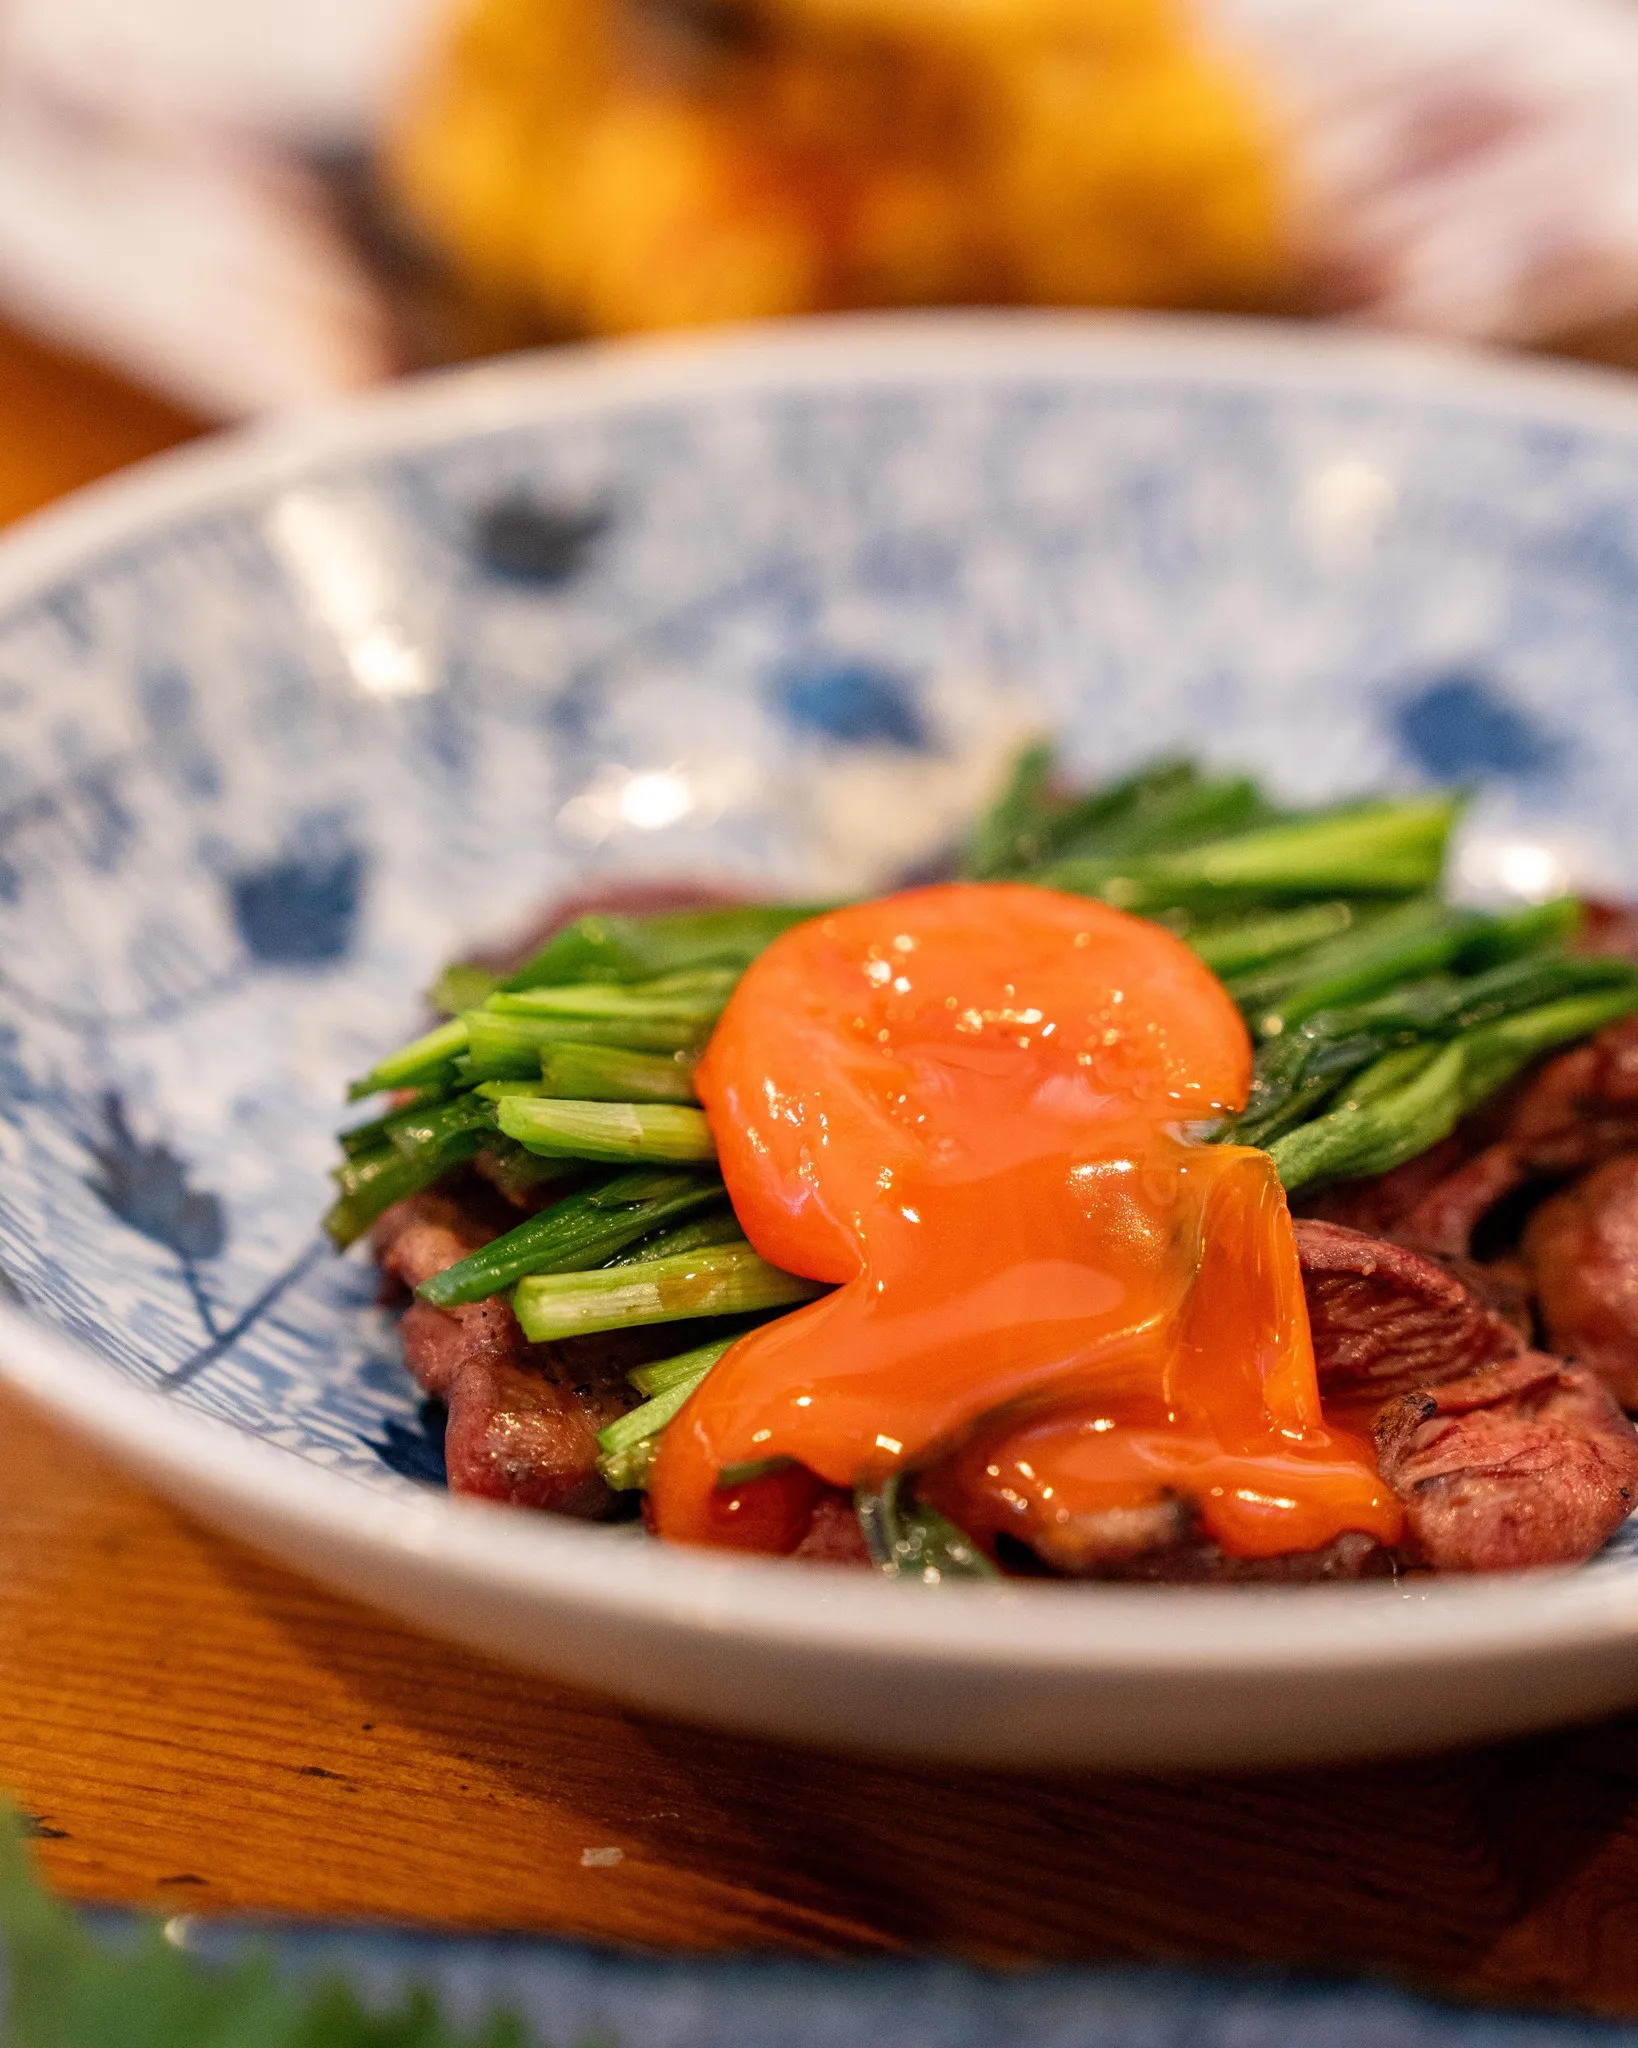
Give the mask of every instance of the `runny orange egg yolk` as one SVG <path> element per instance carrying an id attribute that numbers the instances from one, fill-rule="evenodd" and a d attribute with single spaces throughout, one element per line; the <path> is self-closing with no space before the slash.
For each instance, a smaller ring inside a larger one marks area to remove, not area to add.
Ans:
<path id="1" fill-rule="evenodd" d="M 1250 1082 L 1250 1041 L 1228 994 L 1187 948 L 1162 928 L 1079 897 L 1008 884 L 947 884 L 824 915 L 785 934 L 746 973 L 715 1032 L 697 1077 L 732 1202 L 752 1244 L 765 1259 L 837 1290 L 736 1342 L 665 1433 L 650 1482 L 650 1512 L 661 1535 L 685 1542 L 786 1550 L 799 1541 L 813 1480 L 851 1488 L 908 1468 L 924 1473 L 939 1503 L 983 1543 L 1005 1532 L 1044 1547 L 1090 1517 L 1184 1499 L 1204 1534 L 1238 1557 L 1317 1549 L 1347 1530 L 1393 1540 L 1401 1517 L 1364 1441 L 1325 1425 L 1288 1212 L 1266 1154 L 1188 1141 L 1188 1127 L 1241 1107 Z M 790 1459 L 804 1472 L 725 1489 L 727 1468 Z"/>

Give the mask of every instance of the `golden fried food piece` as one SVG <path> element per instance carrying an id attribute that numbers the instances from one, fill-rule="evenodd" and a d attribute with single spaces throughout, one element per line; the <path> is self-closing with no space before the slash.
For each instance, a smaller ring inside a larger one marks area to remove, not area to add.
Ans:
<path id="1" fill-rule="evenodd" d="M 1166 0 L 470 0 L 387 147 L 389 178 L 410 215 L 478 297 L 529 305 L 552 328 L 605 332 L 836 308 L 934 303 L 1021 303 L 1261 306 L 1279 298 L 1289 262 L 1275 138 L 1246 79 L 1194 43 Z"/>

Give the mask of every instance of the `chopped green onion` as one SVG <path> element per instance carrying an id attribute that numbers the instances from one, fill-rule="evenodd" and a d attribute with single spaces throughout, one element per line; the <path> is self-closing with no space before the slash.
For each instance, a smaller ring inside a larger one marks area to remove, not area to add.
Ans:
<path id="1" fill-rule="evenodd" d="M 1638 990 L 1628 986 L 1574 996 L 1480 1026 L 1453 1040 L 1399 1086 L 1373 1085 L 1370 1073 L 1352 1098 L 1335 1109 L 1278 1137 L 1267 1147 L 1288 1193 L 1332 1180 L 1364 1178 L 1384 1173 L 1429 1149 L 1453 1131 L 1458 1122 L 1541 1053 L 1582 1038 L 1638 1008 Z"/>
<path id="2" fill-rule="evenodd" d="M 470 1132 L 494 1133 L 498 1127 L 498 1112 L 493 1104 L 471 1092 L 438 1102 L 424 1110 L 409 1108 L 388 1120 L 388 1139 L 393 1148 L 407 1157 L 419 1156 L 429 1148 L 438 1148 L 451 1138 Z"/>
<path id="3" fill-rule="evenodd" d="M 413 1116 L 449 1099 L 446 1091 L 440 1088 L 423 1088 L 414 1092 L 413 1099 L 388 1110 L 365 1123 L 344 1130 L 338 1135 L 341 1148 L 346 1157 L 356 1157 L 379 1149 L 382 1144 L 390 1143 L 392 1128 L 399 1120 Z"/>
<path id="4" fill-rule="evenodd" d="M 472 1158 L 483 1142 L 482 1131 L 460 1131 L 449 1136 L 439 1145 L 430 1145 L 408 1155 L 390 1146 L 350 1160 L 334 1174 L 341 1192 L 324 1219 L 324 1227 L 339 1250 L 354 1242 L 393 1204 L 423 1191 L 455 1165 Z"/>
<path id="5" fill-rule="evenodd" d="M 632 1369 L 625 1376 L 635 1390 L 646 1396 L 661 1395 L 686 1380 L 696 1382 L 706 1368 L 715 1363 L 738 1338 L 729 1338 Z"/>
<path id="6" fill-rule="evenodd" d="M 1063 807 L 1051 800 L 1050 789 L 1055 751 L 1050 741 L 1037 741 L 1023 748 L 1013 762 L 1005 788 L 976 824 L 961 869 L 969 879 L 986 880 L 1008 876 L 1045 858 L 1051 843 L 1048 837 L 1053 813 Z"/>
<path id="7" fill-rule="evenodd" d="M 1617 1006 L 1614 1015 L 1638 1006 L 1638 968 L 1624 961 L 1549 953 L 1515 959 L 1464 980 L 1447 975 L 1399 988 L 1366 1004 L 1314 1014 L 1293 1031 L 1268 1038 L 1258 1051 L 1251 1094 L 1245 1111 L 1220 1134 L 1227 1141 L 1266 1147 L 1324 1110 L 1350 1080 L 1395 1046 L 1449 1039 L 1507 1017 L 1580 995 L 1607 995 Z"/>
<path id="8" fill-rule="evenodd" d="M 744 1233 L 731 1207 L 725 1207 L 721 1210 L 641 1240 L 604 1263 L 609 1269 L 713 1246 L 746 1243 Z"/>
<path id="9" fill-rule="evenodd" d="M 1319 1011 L 1366 1000 L 1384 990 L 1427 977 L 1450 965 L 1486 922 L 1476 913 L 1453 910 L 1433 899 L 1417 899 L 1371 921 L 1363 930 L 1345 935 L 1300 961 L 1291 974 L 1292 985 L 1253 1022 L 1261 1036 L 1285 1032 Z"/>
<path id="10" fill-rule="evenodd" d="M 453 1060 L 468 1049 L 468 1031 L 464 1019 L 456 1018 L 435 1028 L 380 1062 L 370 1073 L 350 1085 L 349 1094 L 353 1100 L 390 1089 L 439 1083 L 445 1076 Z"/>
<path id="11" fill-rule="evenodd" d="M 733 1315 L 802 1302 L 826 1291 L 822 1286 L 767 1265 L 749 1247 L 709 1248 L 620 1268 L 526 1278 L 516 1288 L 512 1304 L 530 1341 L 548 1342 L 575 1335 L 690 1318 Z"/>
<path id="12" fill-rule="evenodd" d="M 1638 1009 L 1638 987 L 1630 985 L 1575 995 L 1488 1024 L 1461 1042 L 1464 1052 L 1462 1114 L 1466 1114 L 1497 1091 L 1539 1055 L 1588 1036 Z"/>
<path id="13" fill-rule="evenodd" d="M 599 1186 L 573 1194 L 420 1284 L 418 1296 L 436 1306 L 445 1308 L 490 1297 L 530 1274 L 548 1274 L 599 1267 L 631 1244 L 724 1197 L 723 1182 L 714 1174 L 640 1171 L 611 1177 Z"/>
<path id="14" fill-rule="evenodd" d="M 482 1005 L 501 985 L 501 976 L 474 963 L 452 962 L 444 967 L 428 993 L 428 1002 L 435 1011 L 450 1017 Z"/>
<path id="15" fill-rule="evenodd" d="M 1083 837 L 1060 836 L 1060 859 L 1091 858 L 1122 861 L 1185 851 L 1189 848 L 1222 840 L 1274 822 L 1281 815 L 1268 805 L 1256 783 L 1246 776 L 1214 780 L 1197 777 L 1164 791 L 1144 790 L 1122 816 Z"/>
<path id="16" fill-rule="evenodd" d="M 1526 955 L 1559 949 L 1578 933 L 1584 918 L 1583 904 L 1575 897 L 1564 897 L 1487 918 L 1485 926 L 1463 952 L 1457 964 L 1463 971 L 1476 972 Z"/>
<path id="17" fill-rule="evenodd" d="M 464 1079 L 473 1082 L 489 1079 L 539 1079 L 542 1051 L 548 1045 L 567 1042 L 588 1043 L 665 1053 L 692 1052 L 702 1047 L 711 1029 L 710 1021 L 686 1020 L 675 1017 L 575 1018 L 559 1016 L 527 1016 L 482 1010 L 464 1013 L 462 1021 L 469 1031 L 470 1049 Z"/>
<path id="18" fill-rule="evenodd" d="M 660 1435 L 736 1339 L 727 1338 L 660 1362 L 644 1370 L 657 1377 L 653 1397 L 621 1417 L 598 1434 L 599 1470 L 606 1483 L 618 1491 L 644 1487 Z"/>
<path id="19" fill-rule="evenodd" d="M 690 1162 L 707 1162 L 715 1159 L 715 1144 L 707 1118 L 701 1110 L 674 1105 L 589 1102 L 508 1094 L 497 1105 L 500 1130 L 528 1149 L 546 1155 L 608 1161 L 639 1160 Z"/>
<path id="20" fill-rule="evenodd" d="M 482 1005 L 489 1014 L 600 1020 L 676 1021 L 681 1024 L 711 1023 L 718 1017 L 738 977 L 737 970 L 709 970 L 631 985 L 579 983 L 494 993 Z"/>
<path id="21" fill-rule="evenodd" d="M 778 1472 L 793 1469 L 800 1461 L 787 1455 L 776 1455 L 729 1464 L 718 1471 L 714 1484 L 715 1491 L 727 1491 L 736 1489 Z"/>
<path id="22" fill-rule="evenodd" d="M 542 1092 L 548 1095 L 595 1101 L 695 1103 L 693 1076 L 696 1060 L 691 1054 L 655 1055 L 614 1047 L 555 1042 L 540 1048 Z"/>
<path id="23" fill-rule="evenodd" d="M 1348 931 L 1355 921 L 1354 907 L 1343 900 L 1306 906 L 1185 933 L 1186 943 L 1213 972 L 1226 982 L 1313 948 Z"/>
<path id="24" fill-rule="evenodd" d="M 697 911 L 682 911 L 637 918 L 605 913 L 584 915 L 553 938 L 502 985 L 509 992 L 576 982 L 635 982 L 678 971 L 715 966 L 744 968 L 784 931 L 832 907 L 824 904 L 762 904 Z"/>
<path id="25" fill-rule="evenodd" d="M 1104 859 L 1063 861 L 1034 871 L 1027 878 L 1040 884 L 1098 896 L 1117 907 L 1140 912 L 1237 899 L 1274 902 L 1341 895 L 1411 895 L 1435 887 L 1442 868 L 1446 844 L 1460 805 L 1456 798 L 1438 798 L 1362 804 L 1258 828 L 1177 853 L 1122 863 Z"/>
<path id="26" fill-rule="evenodd" d="M 904 1474 L 895 1472 L 878 1485 L 862 1485 L 855 1491 L 855 1510 L 874 1564 L 889 1577 L 911 1577 L 935 1585 L 948 1578 L 993 1579 L 1000 1575 L 987 1556 L 948 1518 L 904 1490 Z"/>

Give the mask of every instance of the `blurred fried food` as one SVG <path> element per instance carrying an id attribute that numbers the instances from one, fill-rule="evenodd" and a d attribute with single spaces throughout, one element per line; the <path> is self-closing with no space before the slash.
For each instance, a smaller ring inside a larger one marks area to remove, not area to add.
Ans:
<path id="1" fill-rule="evenodd" d="M 1167 0 L 469 0 L 387 145 L 387 178 L 399 202 L 479 304 L 520 309 L 544 331 L 608 332 L 835 308 L 940 303 L 1046 303 L 1247 308 L 1278 302 L 1290 267 L 1276 138 L 1252 87 L 1233 66 L 1201 48 Z"/>

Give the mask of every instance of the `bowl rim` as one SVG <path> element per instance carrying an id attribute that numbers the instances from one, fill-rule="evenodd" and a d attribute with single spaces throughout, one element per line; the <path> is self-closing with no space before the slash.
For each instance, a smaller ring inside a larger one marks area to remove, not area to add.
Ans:
<path id="1" fill-rule="evenodd" d="M 1123 1587 L 1013 1581 L 925 1590 L 825 1566 L 806 1566 L 795 1602 L 789 1563 L 634 1542 L 605 1529 L 441 1495 L 382 1492 L 139 1385 L 18 1305 L 0 1300 L 0 1378 L 42 1411 L 175 1493 L 243 1526 L 246 1511 L 314 1546 L 391 1556 L 459 1584 L 769 1649 L 843 1651 L 868 1661 L 1035 1673 L 1237 1675 L 1439 1669 L 1638 1640 L 1638 1571 L 1532 1571 L 1507 1577 L 1291 1588 Z M 616 406 L 867 384 L 922 384 L 1038 375 L 1370 396 L 1638 439 L 1638 388 L 1611 370 L 1512 359 L 1462 346 L 1230 318 L 1075 312 L 942 313 L 844 316 L 535 352 L 441 372 L 229 432 L 146 461 L 22 521 L 0 543 L 0 616 L 119 545 L 211 508 L 314 478 L 342 458 L 405 455 L 452 440 Z"/>

